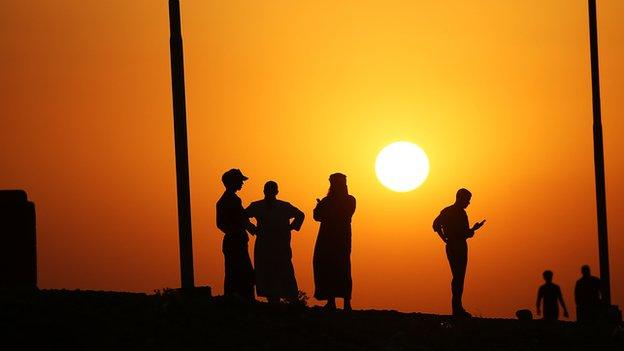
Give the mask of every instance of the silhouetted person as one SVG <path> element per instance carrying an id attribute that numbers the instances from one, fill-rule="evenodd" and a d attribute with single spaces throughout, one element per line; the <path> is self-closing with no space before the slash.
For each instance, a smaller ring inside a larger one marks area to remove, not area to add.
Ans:
<path id="1" fill-rule="evenodd" d="M 291 239 L 291 230 L 299 231 L 305 217 L 304 213 L 289 203 L 277 199 L 278 189 L 277 183 L 269 180 L 264 187 L 264 199 L 250 204 L 246 211 L 248 217 L 255 218 L 257 223 L 256 238 L 254 249 L 254 259 L 256 290 L 258 296 L 266 297 L 270 303 L 278 303 L 281 297 L 292 301 L 296 301 L 298 294 L 298 289 L 292 262 Z"/>
<path id="2" fill-rule="evenodd" d="M 553 272 L 549 270 L 543 271 L 543 277 L 546 283 L 539 287 L 536 306 L 537 306 L 537 314 L 540 315 L 542 311 L 541 307 L 543 299 L 543 320 L 550 321 L 557 321 L 559 318 L 559 302 L 564 310 L 564 317 L 568 318 L 568 312 L 562 297 L 560 287 L 552 282 Z"/>
<path id="3" fill-rule="evenodd" d="M 457 191 L 456 196 L 456 200 L 454 204 L 443 209 L 433 222 L 433 229 L 446 244 L 446 252 L 453 278 L 451 283 L 452 299 L 452 306 L 453 316 L 472 317 L 463 307 L 462 302 L 463 289 L 468 259 L 468 252 L 467 239 L 473 237 L 475 233 L 485 222 L 485 220 L 475 223 L 471 229 L 467 214 L 465 210 L 469 205 L 472 194 L 466 189 L 462 188 Z"/>
<path id="4" fill-rule="evenodd" d="M 226 189 L 216 205 L 216 216 L 217 226 L 224 234 L 222 250 L 225 259 L 224 295 L 250 300 L 254 300 L 254 274 L 248 251 L 248 237 L 247 230 L 254 231 L 254 227 L 245 214 L 241 199 L 236 194 L 242 187 L 244 181 L 248 179 L 239 169 L 231 169 L 223 174 L 222 181 Z"/>
<path id="5" fill-rule="evenodd" d="M 327 300 L 326 308 L 332 310 L 336 308 L 335 297 L 344 298 L 344 310 L 351 311 L 351 302 L 352 285 L 350 256 L 351 250 L 351 219 L 356 207 L 356 201 L 354 197 L 349 195 L 345 175 L 340 173 L 336 173 L 329 176 L 330 186 L 327 196 L 321 200 L 317 200 L 317 204 L 314 210 L 314 219 L 320 223 L 319 231 L 315 246 L 313 261 L 315 289 L 314 295 L 317 300 Z"/>
<path id="6" fill-rule="evenodd" d="M 588 265 L 583 265 L 581 269 L 582 277 L 576 282 L 575 289 L 575 299 L 577 315 L 577 320 L 580 322 L 595 322 L 599 317 L 602 305 L 601 286 L 601 282 L 599 278 L 591 275 L 590 268 Z"/>
<path id="7" fill-rule="evenodd" d="M 2 241 L 0 248 L 0 291 L 5 290 L 31 291 L 37 289 L 36 217 L 34 203 L 28 200 L 25 190 L 0 190 L 0 237 Z"/>

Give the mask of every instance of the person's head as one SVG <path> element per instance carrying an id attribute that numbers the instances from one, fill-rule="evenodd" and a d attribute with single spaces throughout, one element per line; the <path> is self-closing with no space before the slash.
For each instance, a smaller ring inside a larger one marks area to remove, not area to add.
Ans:
<path id="1" fill-rule="evenodd" d="M 472 196 L 471 192 L 464 188 L 462 188 L 457 191 L 456 196 L 456 201 L 455 203 L 463 208 L 467 208 L 470 203 L 471 198 Z"/>
<path id="2" fill-rule="evenodd" d="M 334 173 L 329 176 L 330 187 L 328 192 L 328 196 L 348 196 L 348 190 L 346 180 L 346 175 L 339 173 Z"/>
<path id="3" fill-rule="evenodd" d="M 278 185 L 276 182 L 272 181 L 267 181 L 264 186 L 264 191 L 265 198 L 270 199 L 275 199 L 279 191 L 278 189 Z"/>
<path id="4" fill-rule="evenodd" d="M 248 180 L 248 177 L 244 176 L 239 169 L 230 169 L 223 174 L 221 179 L 226 189 L 235 192 L 241 189 L 244 181 Z"/>
<path id="5" fill-rule="evenodd" d="M 583 265 L 581 268 L 581 272 L 583 277 L 587 277 L 591 276 L 590 268 L 589 265 Z"/>
<path id="6" fill-rule="evenodd" d="M 553 276 L 553 272 L 549 270 L 547 270 L 543 272 L 543 277 L 545 281 L 549 283 L 552 282 Z"/>

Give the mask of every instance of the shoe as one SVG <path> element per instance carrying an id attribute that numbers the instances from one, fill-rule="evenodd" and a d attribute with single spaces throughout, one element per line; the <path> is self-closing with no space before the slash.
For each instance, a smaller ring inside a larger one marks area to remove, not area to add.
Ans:
<path id="1" fill-rule="evenodd" d="M 335 311 L 337 308 L 335 303 L 328 303 L 323 306 L 323 308 L 324 310 L 329 311 Z"/>
<path id="2" fill-rule="evenodd" d="M 467 318 L 472 318 L 472 315 L 468 312 L 462 309 L 462 310 L 457 311 L 453 311 L 453 315 L 454 317 Z"/>

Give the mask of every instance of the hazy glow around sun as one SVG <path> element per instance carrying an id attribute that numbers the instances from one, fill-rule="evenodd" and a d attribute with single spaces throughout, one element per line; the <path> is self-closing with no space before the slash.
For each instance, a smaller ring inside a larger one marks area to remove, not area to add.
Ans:
<path id="1" fill-rule="evenodd" d="M 427 156 L 423 150 L 417 145 L 413 143 L 405 141 L 400 141 L 390 144 L 380 151 L 376 159 L 375 168 L 377 177 L 382 184 L 391 190 L 398 192 L 407 192 L 415 189 L 421 185 L 426 179 L 429 173 L 429 161 Z"/>

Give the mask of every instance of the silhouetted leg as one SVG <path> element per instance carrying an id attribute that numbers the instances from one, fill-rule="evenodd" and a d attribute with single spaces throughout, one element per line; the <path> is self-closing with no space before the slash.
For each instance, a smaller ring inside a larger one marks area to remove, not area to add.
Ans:
<path id="1" fill-rule="evenodd" d="M 585 323 L 593 323 L 599 320 L 602 313 L 600 305 L 588 305 L 584 306 L 577 306 L 577 321 Z"/>
<path id="2" fill-rule="evenodd" d="M 543 319 L 547 321 L 557 321 L 559 317 L 559 310 L 558 305 L 551 306 L 547 305 L 544 306 L 543 315 Z"/>
<path id="3" fill-rule="evenodd" d="M 267 300 L 269 304 L 279 304 L 280 300 L 280 298 L 279 297 L 271 296 L 272 297 L 267 297 Z"/>
<path id="4" fill-rule="evenodd" d="M 247 243 L 233 242 L 224 239 L 223 246 L 223 252 L 225 260 L 224 294 L 227 296 L 238 296 L 243 299 L 254 300 L 254 294 L 253 267 L 252 267 L 247 248 Z"/>
<path id="5" fill-rule="evenodd" d="M 587 310 L 584 308 L 578 305 L 577 305 L 576 309 L 577 313 L 577 321 L 580 322 L 587 322 Z"/>
<path id="6" fill-rule="evenodd" d="M 327 303 L 325 304 L 324 308 L 328 310 L 335 310 L 336 308 L 336 302 L 334 297 L 331 297 L 327 299 Z"/>
<path id="7" fill-rule="evenodd" d="M 457 243 L 451 243 L 447 244 L 446 249 L 447 256 L 453 277 L 451 282 L 452 298 L 452 304 L 453 314 L 460 314 L 464 312 L 462 301 L 463 289 L 467 264 L 467 244 L 464 242 L 459 242 Z"/>
<path id="8" fill-rule="evenodd" d="M 352 311 L 351 303 L 349 298 L 345 298 L 344 300 L 344 304 L 343 309 L 345 311 Z"/>
<path id="9" fill-rule="evenodd" d="M 222 250 L 224 257 L 224 296 L 234 296 L 236 292 L 235 286 L 236 266 L 236 262 L 235 256 L 232 252 L 231 245 L 225 239 L 222 246 Z"/>
<path id="10" fill-rule="evenodd" d="M 249 300 L 255 300 L 254 283 L 254 275 L 253 268 L 249 254 L 248 249 L 248 244 L 244 243 L 241 247 L 240 255 L 241 261 L 241 276 L 240 287 L 241 295 L 245 298 Z"/>

